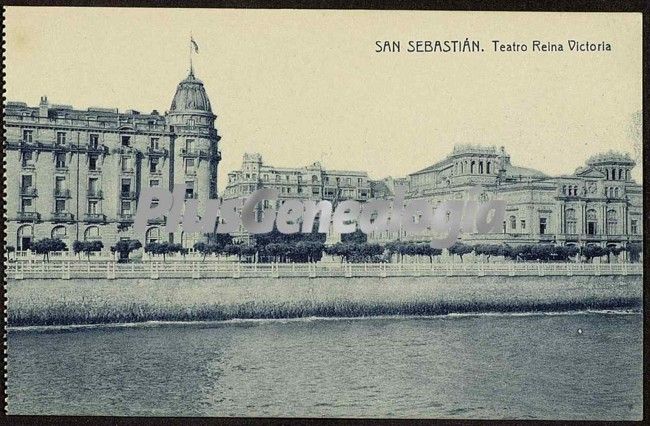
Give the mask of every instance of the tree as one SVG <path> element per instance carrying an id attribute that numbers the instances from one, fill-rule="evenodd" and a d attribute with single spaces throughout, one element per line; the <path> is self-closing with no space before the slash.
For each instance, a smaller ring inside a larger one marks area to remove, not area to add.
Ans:
<path id="1" fill-rule="evenodd" d="M 625 247 L 612 246 L 607 248 L 608 251 L 607 256 L 608 264 L 611 260 L 610 255 L 614 255 L 617 259 L 621 252 L 625 251 Z"/>
<path id="2" fill-rule="evenodd" d="M 63 251 L 67 250 L 67 246 L 62 240 L 55 238 L 44 238 L 46 239 L 39 240 L 32 243 L 29 248 L 32 252 L 43 255 L 44 256 L 43 260 L 47 260 L 49 263 L 49 253 L 56 251 Z"/>
<path id="3" fill-rule="evenodd" d="M 642 243 L 628 243 L 626 246 L 627 251 L 629 255 L 629 258 L 630 262 L 638 262 L 640 258 L 640 254 L 641 254 L 643 250 L 643 246 Z"/>
<path id="4" fill-rule="evenodd" d="M 112 253 L 120 253 L 120 262 L 123 258 L 126 261 L 128 261 L 130 253 L 141 248 L 143 246 L 139 240 L 131 239 L 121 240 L 111 247 L 110 249 Z"/>
<path id="5" fill-rule="evenodd" d="M 77 241 L 79 240 L 73 242 L 73 252 L 76 254 L 85 253 L 89 262 L 90 258 L 90 253 L 95 252 L 100 252 L 103 248 L 103 242 L 98 240 L 88 241 Z"/>
<path id="6" fill-rule="evenodd" d="M 238 260 L 241 260 L 241 248 L 242 246 L 238 244 L 229 244 L 224 247 L 224 253 L 229 256 L 234 255 L 238 256 Z"/>
<path id="7" fill-rule="evenodd" d="M 600 246 L 594 245 L 589 245 L 582 248 L 582 254 L 587 258 L 587 262 L 591 262 L 595 258 L 604 256 L 608 254 L 609 252 L 607 249 Z"/>
<path id="8" fill-rule="evenodd" d="M 461 242 L 457 242 L 452 245 L 452 246 L 448 248 L 449 253 L 453 255 L 457 255 L 461 258 L 461 262 L 463 262 L 463 255 L 470 253 L 475 249 L 472 246 L 465 244 Z"/>
<path id="9" fill-rule="evenodd" d="M 163 261 L 166 261 L 166 255 L 171 253 L 178 252 L 183 252 L 184 248 L 179 244 L 175 244 L 167 242 L 150 242 L 145 246 L 144 251 L 152 255 L 163 255 Z"/>
<path id="10" fill-rule="evenodd" d="M 478 244 L 474 246 L 474 250 L 475 254 L 480 255 L 486 256 L 487 263 L 489 261 L 491 256 L 497 256 L 501 255 L 502 251 L 502 247 L 500 245 L 492 244 Z"/>

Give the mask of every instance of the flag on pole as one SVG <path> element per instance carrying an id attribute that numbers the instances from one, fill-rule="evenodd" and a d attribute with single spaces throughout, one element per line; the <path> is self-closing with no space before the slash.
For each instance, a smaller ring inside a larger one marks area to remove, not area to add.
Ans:
<path id="1" fill-rule="evenodd" d="M 194 52 L 198 54 L 199 53 L 199 49 L 198 45 L 194 40 L 192 36 L 191 38 L 191 44 L 194 51 Z"/>

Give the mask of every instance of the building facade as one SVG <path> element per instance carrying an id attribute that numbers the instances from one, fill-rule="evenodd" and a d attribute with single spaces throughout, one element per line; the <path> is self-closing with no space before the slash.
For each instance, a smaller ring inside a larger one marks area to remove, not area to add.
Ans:
<path id="1" fill-rule="evenodd" d="M 184 235 L 182 229 L 169 235 L 163 231 L 164 219 L 151 221 L 144 235 L 137 234 L 132 226 L 140 191 L 145 187 L 162 186 L 171 190 L 174 184 L 186 184 L 186 198 L 198 199 L 200 209 L 207 199 L 217 197 L 217 169 L 221 157 L 214 113 L 202 82 L 192 72 L 179 83 L 168 112 L 160 114 L 156 111 L 146 114 L 131 110 L 123 112 L 109 108 L 91 108 L 77 111 L 70 106 L 50 104 L 45 96 L 37 107 L 30 107 L 21 102 L 8 102 L 5 107 L 5 140 L 7 199 L 7 244 L 20 251 L 26 249 L 32 241 L 47 238 L 60 238 L 71 248 L 73 240 L 102 240 L 106 249 L 121 239 L 135 238 L 144 243 L 154 241 L 173 241 L 191 247 L 197 236 Z"/>
<path id="2" fill-rule="evenodd" d="M 455 199 L 467 200 L 472 197 L 471 190 L 478 185 L 483 190 L 475 199 L 482 201 L 493 199 L 504 200 L 506 206 L 505 219 L 498 231 L 488 234 L 467 233 L 461 238 L 468 243 L 507 243 L 513 245 L 537 243 L 551 243 L 573 245 L 625 246 L 629 242 L 642 242 L 642 213 L 643 209 L 642 186 L 631 180 L 631 171 L 636 163 L 626 154 L 610 152 L 592 156 L 584 167 L 578 168 L 573 174 L 551 177 L 537 170 L 513 165 L 504 148 L 463 145 L 456 147 L 445 159 L 408 176 L 407 199 L 426 199 L 433 207 L 442 201 Z M 401 240 L 427 241 L 431 236 L 423 235 L 408 235 L 405 231 L 379 232 L 371 238 L 376 241 Z"/>
<path id="3" fill-rule="evenodd" d="M 355 200 L 362 202 L 374 197 L 373 190 L 373 182 L 368 177 L 367 173 L 362 171 L 338 170 L 327 170 L 319 162 L 303 167 L 276 167 L 264 163 L 261 155 L 257 153 L 246 153 L 243 157 L 241 169 L 228 173 L 228 182 L 223 194 L 223 199 L 228 199 L 244 197 L 261 188 L 270 188 L 278 190 L 279 196 L 273 207 L 266 201 L 263 208 L 272 207 L 277 209 L 284 200 L 290 199 L 313 200 L 317 201 L 328 200 L 334 205 L 340 200 Z M 239 232 L 233 235 L 236 240 L 243 241 L 249 241 L 248 235 L 241 226 Z"/>

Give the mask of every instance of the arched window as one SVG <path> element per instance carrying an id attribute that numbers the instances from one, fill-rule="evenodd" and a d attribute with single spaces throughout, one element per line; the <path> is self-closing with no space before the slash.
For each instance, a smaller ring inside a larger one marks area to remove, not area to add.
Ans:
<path id="1" fill-rule="evenodd" d="M 618 171 L 618 179 L 621 180 L 623 179 L 623 170 L 621 167 Z"/>
<path id="2" fill-rule="evenodd" d="M 576 221 L 576 214 L 574 209 L 573 208 L 569 208 L 565 210 L 565 233 L 570 234 L 577 234 Z"/>
<path id="3" fill-rule="evenodd" d="M 183 247 L 190 250 L 194 250 L 194 244 L 198 242 L 199 240 L 199 234 L 195 233 L 187 233 L 183 231 L 181 233 L 181 243 Z"/>
<path id="4" fill-rule="evenodd" d="M 619 196 L 619 188 L 614 188 L 614 198 L 618 198 Z"/>
<path id="5" fill-rule="evenodd" d="M 475 172 L 475 164 L 476 162 L 472 160 L 470 164 L 470 174 L 474 174 Z"/>
<path id="6" fill-rule="evenodd" d="M 84 233 L 84 240 L 87 241 L 95 240 L 100 239 L 100 235 L 99 228 L 96 226 L 91 226 L 87 227 Z"/>
<path id="7" fill-rule="evenodd" d="M 595 235 L 597 232 L 597 217 L 596 210 L 592 209 L 588 209 L 586 213 L 587 225 L 587 234 L 591 235 Z"/>
<path id="8" fill-rule="evenodd" d="M 479 174 L 483 174 L 484 172 L 484 165 L 483 161 L 480 161 L 478 166 L 479 168 L 478 172 Z"/>
<path id="9" fill-rule="evenodd" d="M 516 217 L 513 215 L 512 214 L 509 218 L 511 231 L 512 230 L 516 230 Z"/>
<path id="10" fill-rule="evenodd" d="M 613 235 L 617 234 L 618 226 L 617 227 L 618 223 L 617 211 L 612 209 L 607 211 L 607 234 L 612 235 Z"/>
<path id="11" fill-rule="evenodd" d="M 17 231 L 17 238 L 16 251 L 23 251 L 27 250 L 33 241 L 33 229 L 32 225 L 24 225 L 19 227 Z"/>
<path id="12" fill-rule="evenodd" d="M 609 180 L 610 178 L 609 169 L 606 169 L 606 180 Z"/>
<path id="13" fill-rule="evenodd" d="M 67 230 L 65 226 L 55 226 L 52 230 L 51 234 L 51 238 L 57 239 L 64 240 L 67 238 Z"/>
<path id="14" fill-rule="evenodd" d="M 161 235 L 160 228 L 158 227 L 152 227 L 147 230 L 145 236 L 145 240 L 146 244 L 149 244 L 155 242 L 160 242 L 161 240 Z"/>

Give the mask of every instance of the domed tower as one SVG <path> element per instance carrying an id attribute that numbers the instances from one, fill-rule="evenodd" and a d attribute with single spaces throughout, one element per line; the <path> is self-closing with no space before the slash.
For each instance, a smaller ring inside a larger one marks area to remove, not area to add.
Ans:
<path id="1" fill-rule="evenodd" d="M 193 198 L 199 200 L 199 212 L 204 211 L 206 199 L 217 197 L 217 174 L 218 164 L 221 158 L 218 143 L 221 138 L 214 127 L 216 116 L 212 111 L 211 105 L 202 81 L 195 77 L 191 68 L 188 76 L 178 84 L 170 109 L 167 115 L 167 121 L 175 135 L 173 147 L 173 184 L 186 184 L 186 199 Z"/>
<path id="2" fill-rule="evenodd" d="M 606 180 L 619 181 L 631 181 L 631 171 L 635 165 L 635 163 L 628 154 L 625 154 L 613 151 L 610 151 L 605 153 L 594 155 L 587 161 L 587 165 L 598 170 L 606 176 Z"/>

